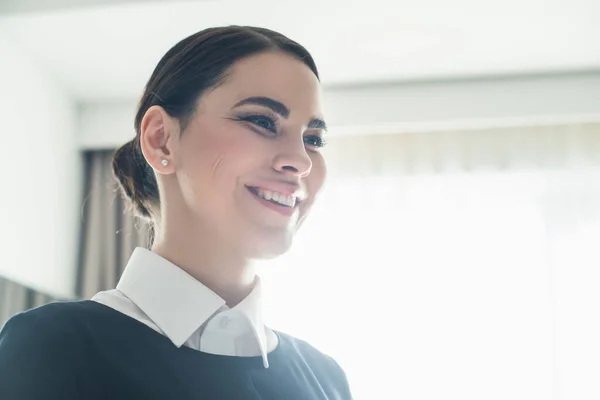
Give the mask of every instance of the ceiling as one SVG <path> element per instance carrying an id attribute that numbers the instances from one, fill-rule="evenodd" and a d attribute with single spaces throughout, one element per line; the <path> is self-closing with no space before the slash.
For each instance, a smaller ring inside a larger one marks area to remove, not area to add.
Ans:
<path id="1" fill-rule="evenodd" d="M 314 54 L 325 85 L 355 84 L 382 81 L 448 79 L 455 77 L 498 75 L 600 69 L 600 0 L 507 0 L 491 2 L 473 0 L 365 1 L 247 1 L 95 1 L 93 6 L 82 7 L 83 1 L 57 1 L 62 7 L 31 7 L 36 0 L 27 0 L 28 9 L 0 12 L 0 35 L 15 43 L 24 52 L 42 65 L 78 99 L 87 101 L 137 97 L 155 65 L 166 50 L 183 37 L 209 26 L 234 24 L 257 25 L 278 30 L 303 44 Z"/>

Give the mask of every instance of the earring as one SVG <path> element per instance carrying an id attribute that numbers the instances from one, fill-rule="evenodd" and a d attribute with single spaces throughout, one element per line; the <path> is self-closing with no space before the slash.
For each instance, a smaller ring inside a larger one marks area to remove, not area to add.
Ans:
<path id="1" fill-rule="evenodd" d="M 164 159 L 163 158 L 162 162 L 161 162 L 164 167 L 166 167 L 168 164 L 168 160 Z"/>

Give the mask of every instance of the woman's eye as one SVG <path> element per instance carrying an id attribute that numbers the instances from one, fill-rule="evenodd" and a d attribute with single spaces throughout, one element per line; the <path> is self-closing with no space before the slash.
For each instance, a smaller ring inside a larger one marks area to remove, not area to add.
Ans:
<path id="1" fill-rule="evenodd" d="M 323 138 L 319 136 L 313 135 L 308 135 L 310 136 L 305 136 L 304 142 L 308 145 L 313 147 L 320 148 L 324 146 L 325 142 Z"/>
<path id="2" fill-rule="evenodd" d="M 257 115 L 255 116 L 250 116 L 242 118 L 242 119 L 255 125 L 261 128 L 274 132 L 276 131 L 276 124 L 274 120 L 268 117 L 264 116 Z"/>

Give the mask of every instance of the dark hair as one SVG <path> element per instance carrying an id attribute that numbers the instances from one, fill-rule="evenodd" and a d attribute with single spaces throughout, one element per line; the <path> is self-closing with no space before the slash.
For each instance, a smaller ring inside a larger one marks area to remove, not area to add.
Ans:
<path id="1" fill-rule="evenodd" d="M 118 180 L 123 194 L 130 202 L 136 214 L 152 222 L 159 217 L 159 191 L 154 173 L 143 157 L 140 146 L 140 133 L 142 120 L 147 110 L 154 105 L 159 105 L 171 116 L 177 118 L 183 131 L 194 113 L 198 98 L 207 90 L 215 87 L 224 82 L 229 69 L 236 61 L 249 56 L 268 51 L 280 51 L 296 57 L 307 65 L 318 78 L 318 71 L 310 53 L 302 46 L 281 34 L 264 28 L 237 26 L 208 28 L 184 39 L 171 48 L 162 58 L 154 70 L 140 100 L 135 119 L 136 137 L 118 149 L 113 156 L 113 173 Z"/>

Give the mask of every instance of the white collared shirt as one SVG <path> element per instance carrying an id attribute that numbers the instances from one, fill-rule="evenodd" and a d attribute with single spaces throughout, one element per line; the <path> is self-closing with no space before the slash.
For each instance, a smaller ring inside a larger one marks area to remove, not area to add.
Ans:
<path id="1" fill-rule="evenodd" d="M 155 253 L 143 248 L 136 248 L 131 257 L 116 289 L 101 292 L 95 295 L 92 300 L 110 307 L 145 324 L 168 338 L 178 347 L 183 345 L 202 352 L 230 356 L 262 356 L 264 367 L 268 368 L 268 353 L 277 347 L 277 335 L 263 324 L 261 305 L 261 284 L 258 276 L 252 292 L 235 307 L 229 308 L 223 299 L 197 280 L 175 265 Z"/>

